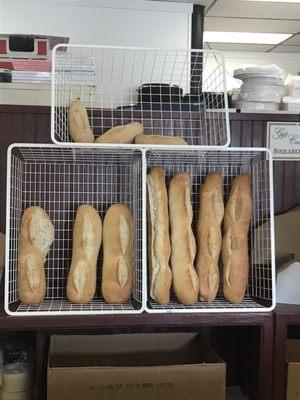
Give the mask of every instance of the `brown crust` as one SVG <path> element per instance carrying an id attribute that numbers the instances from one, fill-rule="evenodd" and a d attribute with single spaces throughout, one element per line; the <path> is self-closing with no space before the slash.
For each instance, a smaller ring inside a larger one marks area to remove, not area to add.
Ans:
<path id="1" fill-rule="evenodd" d="M 158 135 L 145 135 L 141 134 L 137 136 L 136 135 L 135 142 L 137 144 L 149 144 L 168 145 L 187 145 L 187 143 L 183 138 L 177 137 Z"/>
<path id="2" fill-rule="evenodd" d="M 102 295 L 107 303 L 119 304 L 123 303 L 130 298 L 132 291 L 133 272 L 132 267 L 132 216 L 128 207 L 122 204 L 115 204 L 110 207 L 106 213 L 103 224 L 103 257 L 102 280 Z M 126 232 L 124 236 L 127 245 L 122 249 L 120 234 L 120 218 L 124 218 L 123 222 Z M 121 274 L 124 278 L 121 285 L 120 278 Z"/>
<path id="3" fill-rule="evenodd" d="M 249 265 L 248 248 L 248 234 L 252 211 L 251 176 L 248 174 L 243 174 L 236 177 L 232 185 L 230 195 L 226 206 L 224 218 L 224 229 L 225 231 L 222 246 L 223 274 L 223 289 L 225 298 L 231 303 L 238 304 L 243 300 L 248 280 Z"/>
<path id="4" fill-rule="evenodd" d="M 197 247 L 196 268 L 198 273 L 200 286 L 199 293 L 200 300 L 211 302 L 216 297 L 219 285 L 219 273 L 218 262 L 221 249 L 222 240 L 221 225 L 224 213 L 224 209 L 222 189 L 222 177 L 220 173 L 216 172 L 210 172 L 200 190 L 200 204 L 197 225 Z"/>
<path id="5" fill-rule="evenodd" d="M 195 239 L 191 228 L 192 216 L 192 207 L 190 201 L 191 183 L 190 176 L 185 172 L 175 174 L 170 182 L 169 191 L 169 205 L 171 233 L 171 265 L 173 277 L 173 286 L 175 294 L 180 303 L 187 305 L 193 305 L 198 299 L 199 286 L 198 277 L 194 267 L 194 261 L 196 249 Z"/>
<path id="6" fill-rule="evenodd" d="M 153 167 L 150 172 L 147 178 L 148 196 L 148 258 L 150 285 L 150 295 L 158 304 L 167 304 L 170 299 L 170 290 L 172 278 L 172 273 L 169 264 L 171 249 L 169 231 L 169 223 L 168 202 L 167 189 L 166 189 L 164 172 L 161 167 Z"/>
<path id="7" fill-rule="evenodd" d="M 30 224 L 37 211 L 41 212 L 41 217 L 47 220 L 51 224 L 54 232 L 54 229 L 50 218 L 43 208 L 37 206 L 33 206 L 26 209 L 22 217 L 19 238 L 19 250 L 18 273 L 18 289 L 20 301 L 24 304 L 38 304 L 42 302 L 46 292 L 46 282 L 44 264 L 46 255 L 38 247 L 34 245 L 30 236 Z M 49 241 L 50 246 L 52 243 L 53 237 Z"/>
<path id="8" fill-rule="evenodd" d="M 84 106 L 79 100 L 76 100 L 71 102 L 68 113 L 69 129 L 71 138 L 76 142 L 85 143 L 93 143 L 95 138 L 91 129 L 86 108 Z"/>
<path id="9" fill-rule="evenodd" d="M 95 141 L 97 143 L 111 143 L 128 144 L 133 142 L 136 136 L 143 133 L 143 125 L 138 122 L 133 122 L 128 124 L 116 126 L 110 129 L 98 137 Z"/>
<path id="10" fill-rule="evenodd" d="M 102 239 L 102 222 L 98 212 L 95 208 L 90 205 L 81 205 L 77 210 L 74 226 L 73 235 L 73 241 L 72 260 L 67 283 L 67 297 L 70 302 L 77 304 L 86 304 L 92 301 L 96 290 L 96 277 L 97 261 Z M 87 252 L 88 241 L 87 244 L 84 239 L 84 222 L 88 221 L 88 234 L 92 234 L 92 238 L 90 246 L 90 251 Z"/>

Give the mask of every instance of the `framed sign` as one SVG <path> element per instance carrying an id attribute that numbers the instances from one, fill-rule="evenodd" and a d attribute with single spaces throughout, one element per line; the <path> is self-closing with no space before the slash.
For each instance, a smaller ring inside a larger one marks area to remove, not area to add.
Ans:
<path id="1" fill-rule="evenodd" d="M 300 159 L 300 123 L 296 122 L 268 122 L 267 127 L 267 145 L 271 150 L 273 154 L 273 159 L 284 160 Z"/>

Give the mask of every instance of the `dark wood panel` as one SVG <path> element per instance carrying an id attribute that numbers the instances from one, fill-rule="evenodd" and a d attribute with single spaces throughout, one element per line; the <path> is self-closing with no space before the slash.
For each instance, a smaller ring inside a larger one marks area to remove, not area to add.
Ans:
<path id="1" fill-rule="evenodd" d="M 7 147 L 12 143 L 51 143 L 50 132 L 50 107 L 4 105 L 0 105 L 0 166 L 1 170 L 0 181 L 1 188 L 0 199 L 0 231 L 4 231 L 5 227 L 6 171 L 6 155 Z M 300 116 L 296 114 L 266 114 L 244 113 L 230 113 L 231 133 L 231 146 L 242 147 L 247 146 L 264 147 L 266 144 L 267 121 L 284 121 L 289 122 L 300 121 Z M 277 162 L 274 163 L 274 186 L 275 208 L 276 214 L 284 212 L 291 208 L 300 205 L 300 162 Z"/>
<path id="2" fill-rule="evenodd" d="M 6 196 L 6 179 L 7 149 L 10 144 L 15 143 L 51 143 L 50 132 L 50 107 L 28 106 L 0 105 L 0 172 L 1 170 L 0 179 L 0 231 L 5 232 L 5 218 Z"/>

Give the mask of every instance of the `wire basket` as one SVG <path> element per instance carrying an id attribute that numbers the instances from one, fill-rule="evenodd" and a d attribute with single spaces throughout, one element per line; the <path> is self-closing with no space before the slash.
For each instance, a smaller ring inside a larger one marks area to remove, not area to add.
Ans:
<path id="1" fill-rule="evenodd" d="M 142 171 L 142 156 L 141 152 L 128 149 L 121 152 L 102 149 L 60 147 L 53 145 L 24 145 L 12 145 L 8 150 L 7 203 L 7 225 L 5 287 L 5 310 L 10 315 L 40 315 L 128 313 L 138 313 L 142 311 L 143 296 L 142 285 L 142 204 L 143 194 Z M 107 210 L 113 203 L 123 203 L 131 209 L 133 216 L 133 256 L 134 284 L 132 298 L 122 305 L 106 304 L 100 294 L 102 257 L 101 249 L 97 265 L 97 288 L 94 300 L 89 304 L 81 305 L 71 304 L 66 297 L 66 286 L 69 269 L 71 264 L 73 227 L 78 206 L 82 204 L 90 204 L 99 211 L 102 221 Z M 40 305 L 24 305 L 19 302 L 17 281 L 18 267 L 18 239 L 22 214 L 26 208 L 33 205 L 41 206 L 49 215 L 55 228 L 55 238 L 45 263 L 46 281 L 46 296 Z"/>
<path id="2" fill-rule="evenodd" d="M 196 224 L 199 205 L 199 189 L 210 171 L 219 171 L 223 177 L 223 185 L 224 201 L 226 205 L 233 179 L 241 173 L 251 173 L 252 179 L 253 211 L 249 234 L 249 246 L 250 264 L 248 285 L 244 299 L 240 304 L 234 305 L 226 301 L 222 294 L 222 266 L 220 261 L 220 288 L 216 299 L 210 303 L 200 301 L 192 306 L 184 306 L 178 303 L 172 294 L 170 304 L 164 306 L 156 303 L 150 296 L 148 290 L 146 310 L 151 313 L 172 312 L 242 312 L 247 311 L 252 312 L 271 311 L 275 306 L 275 272 L 274 241 L 272 159 L 269 151 L 265 149 L 228 148 L 223 150 L 212 149 L 207 151 L 147 151 L 146 156 L 147 168 L 146 174 L 152 166 L 160 166 L 164 168 L 167 187 L 172 176 L 178 172 L 186 172 L 190 174 L 192 185 L 191 199 L 193 210 L 193 229 L 196 238 Z"/>
<path id="3" fill-rule="evenodd" d="M 51 137 L 55 144 L 72 143 L 68 126 L 68 108 L 71 101 L 80 99 L 88 111 L 90 124 L 96 138 L 112 127 L 136 121 L 143 123 L 145 134 L 156 134 L 183 137 L 189 145 L 202 146 L 228 146 L 230 141 L 227 93 L 226 93 L 224 58 L 218 53 L 206 50 L 176 50 L 74 45 L 57 45 L 53 51 L 52 82 L 52 104 Z M 104 144 L 94 144 L 100 147 Z"/>

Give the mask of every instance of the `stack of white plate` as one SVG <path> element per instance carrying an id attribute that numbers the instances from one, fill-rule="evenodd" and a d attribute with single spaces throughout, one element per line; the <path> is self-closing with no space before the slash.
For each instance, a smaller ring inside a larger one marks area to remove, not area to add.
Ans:
<path id="1" fill-rule="evenodd" d="M 292 76 L 289 76 L 285 84 L 285 96 L 283 96 L 282 101 L 281 107 L 283 110 L 290 111 L 300 111 L 300 76 L 296 76 L 290 75 Z"/>
<path id="2" fill-rule="evenodd" d="M 236 108 L 255 111 L 274 111 L 278 110 L 284 93 L 284 81 L 286 77 L 286 73 L 281 69 L 276 66 L 271 65 L 269 66 L 253 66 L 237 69 L 234 72 L 234 77 L 242 81 L 238 97 L 233 103 Z"/>

